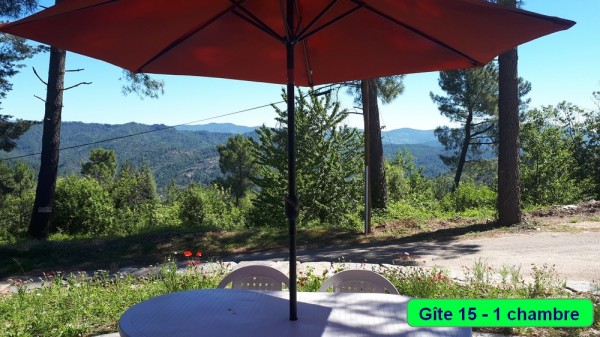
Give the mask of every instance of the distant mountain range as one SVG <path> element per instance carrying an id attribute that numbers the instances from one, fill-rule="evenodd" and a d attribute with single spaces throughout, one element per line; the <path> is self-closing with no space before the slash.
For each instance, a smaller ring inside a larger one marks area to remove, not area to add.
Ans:
<path id="1" fill-rule="evenodd" d="M 383 131 L 382 134 L 383 142 L 390 144 L 423 144 L 435 147 L 440 147 L 441 145 L 434 134 L 433 130 L 420 130 L 409 128 L 401 128 L 389 131 Z M 254 127 L 241 126 L 229 123 L 209 123 L 211 124 L 195 125 L 184 125 L 175 127 L 177 130 L 186 131 L 204 131 L 235 134 L 245 134 L 250 133 L 259 128 L 258 126 Z"/>
<path id="2" fill-rule="evenodd" d="M 147 163 L 154 172 L 158 186 L 163 187 L 173 180 L 184 186 L 192 181 L 208 183 L 219 176 L 217 145 L 224 144 L 231 135 L 240 133 L 251 136 L 256 128 L 227 124 L 213 124 L 178 127 L 171 127 L 163 125 L 148 125 L 133 123 L 116 125 L 74 122 L 63 122 L 61 129 L 61 148 L 75 147 L 61 151 L 59 166 L 59 175 L 79 174 L 83 162 L 87 161 L 91 149 L 101 147 L 115 150 L 120 163 L 128 161 L 135 165 Z M 383 133 L 384 154 L 388 157 L 393 157 L 399 150 L 406 149 L 412 153 L 418 166 L 424 166 L 426 174 L 434 176 L 448 170 L 438 157 L 443 150 L 431 130 L 398 129 Z M 39 153 L 41 148 L 42 125 L 35 125 L 17 141 L 17 148 L 10 153 L 0 153 L 0 159 Z M 21 158 L 38 171 L 40 155 L 33 155 Z M 83 146 L 80 144 L 92 144 Z"/>
<path id="3" fill-rule="evenodd" d="M 420 130 L 408 128 L 403 128 L 387 131 L 382 132 L 382 138 L 384 143 L 388 142 L 392 144 L 421 144 L 428 145 L 434 147 L 441 147 L 442 145 L 434 134 L 434 130 Z"/>
<path id="4" fill-rule="evenodd" d="M 230 123 L 208 123 L 210 124 L 196 125 L 181 125 L 176 127 L 177 130 L 184 131 L 204 131 L 221 133 L 238 134 L 244 134 L 252 132 L 258 128 L 258 126 L 254 127 L 241 126 Z"/>

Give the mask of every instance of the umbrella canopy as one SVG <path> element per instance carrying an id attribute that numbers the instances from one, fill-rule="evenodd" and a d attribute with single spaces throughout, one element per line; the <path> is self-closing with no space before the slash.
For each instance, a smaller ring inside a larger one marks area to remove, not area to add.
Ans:
<path id="1" fill-rule="evenodd" d="M 287 84 L 288 114 L 289 193 L 286 199 L 286 211 L 290 224 L 290 320 L 296 320 L 296 221 L 299 203 L 296 195 L 295 174 L 294 85 L 305 86 L 410 73 L 465 68 L 484 65 L 501 53 L 527 41 L 571 27 L 575 22 L 491 4 L 481 0 L 196 0 L 69 0 L 18 21 L 0 26 L 0 31 L 16 35 L 103 60 L 135 72 L 204 76 Z"/>
<path id="2" fill-rule="evenodd" d="M 2 31 L 103 60 L 135 72 L 205 76 L 287 84 L 285 43 L 288 36 L 285 1 L 265 0 L 209 0 L 205 1 L 141 0 L 69 0 L 24 19 L 1 27 Z M 482 66 L 501 53 L 519 44 L 571 26 L 573 22 L 514 9 L 503 8 L 480 0 L 379 0 L 375 1 L 335 0 L 309 1 L 295 0 L 291 43 L 295 43 L 295 85 L 306 86 L 391 75 Z"/>

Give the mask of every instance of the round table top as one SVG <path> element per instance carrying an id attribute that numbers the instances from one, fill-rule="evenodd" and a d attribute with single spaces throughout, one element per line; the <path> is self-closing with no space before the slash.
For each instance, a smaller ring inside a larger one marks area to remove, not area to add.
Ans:
<path id="1" fill-rule="evenodd" d="M 265 292 L 246 290 L 224 289 L 206 289 L 167 294 L 150 299 L 135 305 L 126 311 L 122 316 L 119 323 L 119 330 L 122 337 L 197 337 L 244 336 L 253 337 L 284 336 L 310 337 L 339 336 L 349 337 L 356 336 L 413 336 L 426 337 L 455 336 L 453 337 L 471 336 L 471 328 L 436 328 L 410 327 L 406 321 L 406 307 L 409 297 L 385 294 L 361 293 L 298 293 L 298 321 L 289 321 L 289 311 L 288 292 Z"/>

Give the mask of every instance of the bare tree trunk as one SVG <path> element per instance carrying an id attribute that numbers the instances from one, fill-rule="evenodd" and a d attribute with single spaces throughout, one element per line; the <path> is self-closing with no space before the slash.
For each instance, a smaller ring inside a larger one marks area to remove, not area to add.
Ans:
<path id="1" fill-rule="evenodd" d="M 384 158 L 381 134 L 380 117 L 379 119 L 377 82 L 375 79 L 367 80 L 368 84 L 368 92 L 362 92 L 363 98 L 368 100 L 368 111 L 362 111 L 368 114 L 369 124 L 369 169 L 371 197 L 372 207 L 378 209 L 386 209 L 388 200 L 388 194 L 385 173 L 385 162 Z"/>
<path id="2" fill-rule="evenodd" d="M 361 93 L 363 110 L 364 128 L 364 143 L 365 179 L 365 234 L 371 233 L 371 214 L 372 202 L 370 178 L 371 177 L 370 168 L 370 157 L 369 136 L 370 132 L 369 117 L 368 111 L 370 111 L 369 107 L 370 103 L 368 97 L 369 88 L 370 82 L 364 79 L 361 83 Z"/>
<path id="3" fill-rule="evenodd" d="M 461 178 L 469 147 L 469 144 L 471 140 L 471 126 L 473 118 L 473 113 L 469 112 L 467 119 L 465 123 L 465 133 L 460 155 L 454 180 L 454 184 L 452 187 L 452 193 L 458 188 Z"/>
<path id="4" fill-rule="evenodd" d="M 48 76 L 48 80 L 42 141 L 41 165 L 38 177 L 38 181 L 31 221 L 29 225 L 28 234 L 32 237 L 38 239 L 43 239 L 47 237 L 49 233 L 49 222 L 54 204 L 59 157 L 61 117 L 63 102 L 64 76 L 65 71 L 66 51 L 51 47 Z"/>
<path id="5" fill-rule="evenodd" d="M 519 108 L 518 85 L 518 74 L 517 70 L 518 58 L 517 49 L 515 48 L 504 53 L 499 56 L 499 144 L 498 167 L 498 223 L 503 226 L 508 226 L 522 222 L 522 216 L 520 205 L 519 156 Z M 516 2 L 512 0 L 512 5 L 516 6 Z"/>

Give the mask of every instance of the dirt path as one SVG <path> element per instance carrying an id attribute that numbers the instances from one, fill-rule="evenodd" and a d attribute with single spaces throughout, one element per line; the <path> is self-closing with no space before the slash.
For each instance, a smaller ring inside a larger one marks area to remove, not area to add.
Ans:
<path id="1" fill-rule="evenodd" d="M 554 265 L 561 278 L 566 280 L 591 282 L 600 280 L 600 231 L 566 232 L 542 232 L 534 231 L 524 234 L 509 234 L 489 238 L 457 239 L 438 241 L 368 245 L 349 247 L 331 247 L 298 251 L 298 260 L 302 262 L 340 261 L 353 262 L 382 263 L 392 264 L 400 260 L 406 251 L 420 263 L 425 262 L 425 266 L 437 265 L 456 274 L 461 273 L 464 267 L 472 267 L 475 261 L 481 260 L 496 268 L 503 266 L 521 266 L 522 275 L 530 274 L 532 264 L 540 267 L 544 264 Z M 228 258 L 235 261 L 270 260 L 287 260 L 287 252 L 283 251 L 232 256 Z"/>

